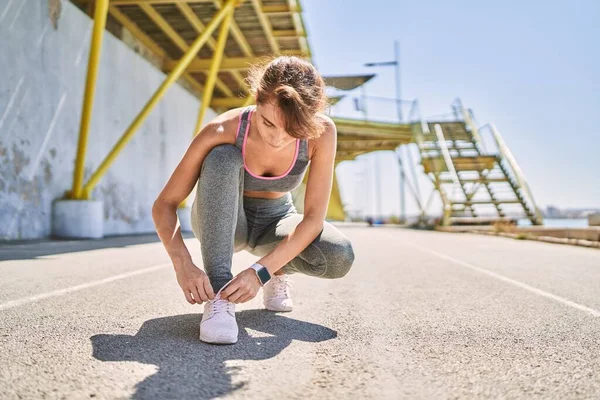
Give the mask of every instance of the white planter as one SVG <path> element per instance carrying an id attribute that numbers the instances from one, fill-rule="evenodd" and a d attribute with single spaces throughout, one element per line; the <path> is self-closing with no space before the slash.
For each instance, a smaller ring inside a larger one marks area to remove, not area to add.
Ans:
<path id="1" fill-rule="evenodd" d="M 52 206 L 52 234 L 57 237 L 64 238 L 97 239 L 103 237 L 104 214 L 103 201 L 85 200 L 56 200 Z"/>
<path id="2" fill-rule="evenodd" d="M 192 232 L 191 217 L 191 207 L 186 207 L 184 208 L 179 208 L 177 209 L 177 213 L 180 223 L 181 232 Z"/>

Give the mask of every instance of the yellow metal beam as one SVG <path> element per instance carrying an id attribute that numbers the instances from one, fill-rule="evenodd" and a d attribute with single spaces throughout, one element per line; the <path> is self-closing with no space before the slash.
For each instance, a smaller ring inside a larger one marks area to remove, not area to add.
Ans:
<path id="1" fill-rule="evenodd" d="M 292 13 L 292 18 L 294 25 L 295 30 L 298 37 L 299 44 L 302 51 L 306 53 L 311 53 L 308 44 L 306 30 L 303 23 L 301 16 L 301 10 L 299 2 L 296 0 L 287 0 L 290 9 L 297 9 L 297 11 Z"/>
<path id="2" fill-rule="evenodd" d="M 132 21 L 115 6 L 109 6 L 109 14 L 116 19 L 120 23 L 138 40 L 158 57 L 163 59 L 161 69 L 165 70 L 165 65 L 171 61 L 164 50 L 148 36 Z M 203 93 L 203 87 L 197 80 L 187 73 L 185 73 L 181 76 L 199 93 Z"/>
<path id="3" fill-rule="evenodd" d="M 256 14 L 258 18 L 260 24 L 263 30 L 271 48 L 271 53 L 279 53 L 280 49 L 278 44 L 273 35 L 271 23 L 269 19 L 262 9 L 263 8 L 260 0 L 250 0 L 254 8 Z"/>
<path id="4" fill-rule="evenodd" d="M 293 2 L 297 4 L 292 4 L 291 5 L 289 1 L 288 4 L 272 5 L 262 6 L 262 12 L 266 14 L 283 14 L 298 13 L 303 12 L 299 5 L 295 2 Z"/>
<path id="5" fill-rule="evenodd" d="M 249 57 L 223 58 L 220 70 L 222 71 L 241 70 L 246 70 L 252 65 L 264 61 L 265 57 L 255 57 L 251 56 Z M 188 68 L 188 71 L 193 72 L 205 72 L 210 69 L 211 59 L 197 59 L 192 62 Z M 283 51 L 278 54 L 296 56 L 304 58 L 308 58 L 308 54 L 303 52 L 295 51 Z M 165 64 L 166 69 L 171 69 L 176 65 L 177 61 L 170 61 Z"/>
<path id="6" fill-rule="evenodd" d="M 179 64 L 167 77 L 129 127 L 89 180 L 83 189 L 84 195 L 90 193 L 128 142 L 130 141 L 134 134 L 160 100 L 168 88 L 182 75 L 186 68 L 220 23 L 225 17 L 241 0 L 229 0 L 214 16 L 204 32 L 192 43 L 189 49 L 180 60 Z"/>
<path id="7" fill-rule="evenodd" d="M 93 33 L 91 43 L 82 112 L 79 136 L 77 157 L 75 165 L 72 191 L 68 197 L 78 199 L 82 199 L 85 158 L 93 107 L 97 76 L 103 38 L 108 12 L 109 0 L 98 0 L 95 4 Z"/>
<path id="8" fill-rule="evenodd" d="M 343 221 L 345 220 L 345 213 L 337 180 L 337 177 L 334 168 L 333 184 L 326 216 L 326 218 L 330 220 Z"/>
<path id="9" fill-rule="evenodd" d="M 244 102 L 241 106 L 242 107 L 246 107 L 250 105 L 255 103 L 255 99 L 254 96 L 250 95 L 248 96 L 247 96 Z"/>
<path id="10" fill-rule="evenodd" d="M 252 56 L 253 54 L 251 47 L 246 38 L 244 34 L 239 27 L 234 19 L 231 24 L 231 28 L 230 28 L 232 35 L 234 39 L 240 47 L 246 56 Z M 223 0 L 212 0 L 212 4 L 213 3 L 217 9 L 222 7 Z"/>
<path id="11" fill-rule="evenodd" d="M 237 97 L 233 97 L 229 98 L 213 98 L 211 102 L 211 108 L 217 108 L 230 109 L 234 108 L 241 107 L 245 104 L 246 100 L 245 98 Z"/>
<path id="12" fill-rule="evenodd" d="M 183 3 L 190 3 L 188 4 L 197 3 L 212 3 L 214 0 L 110 0 L 111 5 L 119 6 L 126 5 L 137 5 L 146 4 L 165 5 L 169 5 Z M 76 0 L 78 3 L 85 4 L 91 3 L 97 0 Z"/>
<path id="13" fill-rule="evenodd" d="M 197 135 L 201 129 L 205 114 L 212 97 L 219 70 L 219 68 L 222 58 L 234 13 L 234 9 L 232 9 L 223 20 L 219 33 L 216 47 L 214 51 L 212 65 L 206 81 L 197 123 L 195 128 L 194 135 Z"/>
<path id="14" fill-rule="evenodd" d="M 286 38 L 295 38 L 298 36 L 298 32 L 295 31 L 297 30 L 274 30 L 273 33 L 274 37 L 279 38 L 277 39 Z"/>
<path id="15" fill-rule="evenodd" d="M 188 4 L 178 3 L 177 6 L 182 14 L 186 17 L 188 21 L 194 28 L 199 35 L 205 28 L 205 26 L 202 22 L 197 16 Z M 244 77 L 236 70 L 231 70 L 230 73 L 238 83 L 242 91 L 247 92 L 246 85 L 244 81 Z M 208 40 L 207 45 L 214 51 L 216 45 L 216 41 L 212 37 Z M 235 23 L 235 21 L 232 21 L 232 28 Z"/>
<path id="16" fill-rule="evenodd" d="M 130 32 L 135 37 L 147 47 L 158 57 L 164 60 L 164 59 L 168 58 L 166 52 L 144 32 L 132 21 L 115 6 L 111 5 L 109 9 L 110 14 Z"/>
<path id="17" fill-rule="evenodd" d="M 140 7 L 146 14 L 167 36 L 172 42 L 184 52 L 185 52 L 189 49 L 189 45 L 187 43 L 156 10 L 149 4 L 141 4 Z M 233 96 L 232 92 L 226 84 L 220 80 L 217 80 L 216 85 L 226 96 Z"/>

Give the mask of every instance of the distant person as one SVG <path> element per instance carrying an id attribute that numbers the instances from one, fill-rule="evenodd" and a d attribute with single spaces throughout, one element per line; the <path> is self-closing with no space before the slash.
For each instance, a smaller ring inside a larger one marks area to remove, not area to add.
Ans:
<path id="1" fill-rule="evenodd" d="M 172 260 L 178 281 L 188 302 L 195 305 L 205 302 L 200 328 L 200 340 L 211 343 L 237 343 L 238 329 L 235 317 L 235 304 L 246 302 L 254 298 L 262 285 L 264 306 L 270 311 L 292 311 L 289 275 L 296 273 L 327 279 L 341 278 L 349 271 L 354 259 L 353 247 L 347 237 L 325 220 L 332 184 L 337 142 L 335 123 L 322 113 L 327 105 L 324 80 L 311 63 L 296 57 L 281 56 L 272 60 L 267 65 L 253 67 L 248 78 L 256 105 L 227 111 L 210 121 L 194 139 L 154 204 L 153 217 L 158 234 Z M 194 264 L 177 226 L 176 210 L 191 192 L 197 182 L 197 190 L 191 213 L 193 231 L 200 244 L 205 273 Z M 232 270 L 232 254 L 244 250 L 262 258 L 233 277 Z M 302 183 L 309 161 L 311 165 L 305 193 L 304 214 L 298 214 L 290 193 Z"/>

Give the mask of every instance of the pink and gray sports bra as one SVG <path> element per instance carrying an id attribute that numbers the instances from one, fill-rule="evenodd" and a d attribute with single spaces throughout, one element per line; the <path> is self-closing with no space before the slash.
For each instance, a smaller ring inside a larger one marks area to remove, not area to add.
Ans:
<path id="1" fill-rule="evenodd" d="M 256 106 L 248 106 L 240 115 L 235 146 L 241 150 L 244 163 L 244 190 L 252 191 L 271 192 L 286 192 L 294 190 L 301 184 L 307 168 L 310 162 L 308 152 L 308 139 L 297 139 L 295 155 L 290 167 L 283 175 L 271 177 L 261 176 L 253 173 L 249 168 L 246 162 L 246 153 L 245 148 L 252 115 Z"/>

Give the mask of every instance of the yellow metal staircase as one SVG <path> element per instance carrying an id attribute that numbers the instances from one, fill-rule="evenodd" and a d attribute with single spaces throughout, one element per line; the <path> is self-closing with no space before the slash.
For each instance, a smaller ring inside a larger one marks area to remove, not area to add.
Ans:
<path id="1" fill-rule="evenodd" d="M 424 172 L 429 176 L 440 195 L 444 207 L 442 225 L 489 223 L 518 215 L 529 219 L 534 226 L 543 224 L 542 214 L 536 204 L 523 174 L 501 136 L 492 124 L 478 129 L 473 121 L 470 110 L 465 109 L 458 99 L 453 104 L 453 115 L 451 120 L 427 121 L 416 121 L 412 124 L 413 138 L 418 147 Z M 496 149 L 491 153 L 486 150 L 481 135 L 482 129 L 487 129 L 492 136 Z"/>

